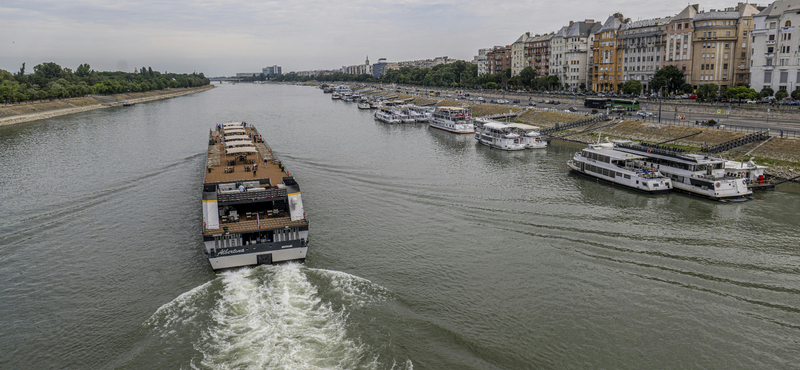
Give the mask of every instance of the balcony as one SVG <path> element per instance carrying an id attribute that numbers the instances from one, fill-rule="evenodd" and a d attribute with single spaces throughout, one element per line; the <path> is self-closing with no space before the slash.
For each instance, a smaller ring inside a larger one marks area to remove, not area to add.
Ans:
<path id="1" fill-rule="evenodd" d="M 765 58 L 769 59 L 774 58 L 774 53 L 765 53 Z"/>
<path id="2" fill-rule="evenodd" d="M 764 65 L 763 67 L 764 71 L 772 71 L 774 68 L 774 66 L 772 65 Z"/>
<path id="3" fill-rule="evenodd" d="M 766 45 L 774 45 L 776 44 L 776 40 L 766 40 Z"/>
<path id="4" fill-rule="evenodd" d="M 793 32 L 793 26 L 788 26 L 786 27 L 782 27 L 781 30 L 782 33 L 786 33 Z"/>

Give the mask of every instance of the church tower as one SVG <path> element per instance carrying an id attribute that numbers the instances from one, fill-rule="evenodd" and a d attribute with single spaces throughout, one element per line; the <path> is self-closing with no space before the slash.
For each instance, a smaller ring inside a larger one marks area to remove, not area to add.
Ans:
<path id="1" fill-rule="evenodd" d="M 367 54 L 366 59 L 366 63 L 365 63 L 368 67 L 370 64 L 369 59 Z"/>

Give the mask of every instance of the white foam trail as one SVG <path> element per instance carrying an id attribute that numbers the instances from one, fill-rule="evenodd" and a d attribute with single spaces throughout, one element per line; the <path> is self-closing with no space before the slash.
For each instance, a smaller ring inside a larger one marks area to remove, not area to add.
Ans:
<path id="1" fill-rule="evenodd" d="M 319 269 L 309 269 L 309 273 L 314 273 L 325 279 L 329 280 L 329 290 L 339 293 L 341 299 L 347 301 L 347 305 L 353 308 L 362 308 L 369 305 L 388 300 L 390 295 L 388 290 L 370 281 L 344 272 L 331 270 Z"/>
<path id="2" fill-rule="evenodd" d="M 194 347 L 204 354 L 199 367 L 219 369 L 265 368 L 276 369 L 331 369 L 376 368 L 377 364 L 364 359 L 368 350 L 356 340 L 347 337 L 346 328 L 347 313 L 344 308 L 338 312 L 320 300 L 317 289 L 307 279 L 300 265 L 291 264 L 283 266 L 248 269 L 224 274 L 218 302 L 211 315 L 211 323 L 203 334 L 200 342 Z"/>
<path id="3" fill-rule="evenodd" d="M 191 290 L 182 294 L 173 300 L 159 307 L 153 315 L 146 321 L 144 325 L 153 327 L 159 329 L 162 333 L 162 337 L 178 329 L 177 326 L 188 324 L 196 321 L 198 316 L 203 314 L 202 306 L 198 304 L 202 297 L 209 294 L 209 288 L 215 280 L 212 280 L 194 288 Z"/>

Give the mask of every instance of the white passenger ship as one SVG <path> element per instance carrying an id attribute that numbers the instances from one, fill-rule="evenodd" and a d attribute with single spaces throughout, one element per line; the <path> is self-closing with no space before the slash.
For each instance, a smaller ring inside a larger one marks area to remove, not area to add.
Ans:
<path id="1" fill-rule="evenodd" d="M 475 139 L 482 144 L 490 147 L 508 151 L 523 150 L 527 147 L 521 140 L 520 134 L 514 132 L 514 128 L 510 127 L 503 123 L 488 119 L 479 118 L 475 120 Z"/>
<path id="2" fill-rule="evenodd" d="M 430 127 L 432 127 L 446 131 L 459 134 L 471 134 L 475 132 L 474 126 L 472 122 L 472 118 L 467 108 L 455 107 L 436 107 L 429 122 Z"/>
<path id="3" fill-rule="evenodd" d="M 671 178 L 674 189 L 694 195 L 716 200 L 735 201 L 750 199 L 752 192 L 747 185 L 747 179 L 736 173 L 730 173 L 726 174 L 725 163 L 723 159 L 697 154 L 685 153 L 675 149 L 642 143 L 635 143 L 628 140 L 619 140 L 614 142 L 617 150 L 646 157 L 645 164 L 658 169 L 662 173 Z"/>
<path id="4" fill-rule="evenodd" d="M 620 185 L 635 190 L 652 194 L 666 193 L 672 190 L 673 186 L 671 180 L 656 169 L 645 165 L 647 157 L 619 151 L 614 149 L 614 143 L 590 144 L 587 148 L 575 153 L 572 160 L 567 161 L 568 166 L 576 173 L 614 185 Z"/>
<path id="5" fill-rule="evenodd" d="M 379 109 L 374 113 L 374 118 L 377 120 L 385 123 L 394 124 L 402 123 L 399 117 L 397 117 L 391 108 L 383 107 Z"/>
<path id="6" fill-rule="evenodd" d="M 243 121 L 218 125 L 210 134 L 202 198 L 204 251 L 214 271 L 291 261 L 303 261 L 307 254 L 309 224 L 305 216 L 299 185 L 277 159 L 254 127 L 247 127 Z"/>

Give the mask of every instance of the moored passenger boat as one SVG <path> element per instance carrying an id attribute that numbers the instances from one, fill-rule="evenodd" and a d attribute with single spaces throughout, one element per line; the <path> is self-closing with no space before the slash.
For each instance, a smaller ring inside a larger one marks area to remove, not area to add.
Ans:
<path id="1" fill-rule="evenodd" d="M 431 127 L 458 134 L 471 134 L 475 132 L 474 126 L 472 122 L 472 118 L 467 108 L 455 107 L 436 107 L 429 122 L 430 127 Z"/>
<path id="2" fill-rule="evenodd" d="M 374 114 L 374 118 L 379 121 L 387 123 L 392 124 L 402 123 L 402 121 L 396 116 L 391 108 L 384 107 L 377 110 Z"/>
<path id="3" fill-rule="evenodd" d="M 290 261 L 303 261 L 306 257 L 308 246 L 308 223 L 306 219 L 298 183 L 283 167 L 254 127 L 248 127 L 243 121 L 219 125 L 210 133 L 203 193 L 203 231 L 204 251 L 214 271 Z"/>
<path id="4" fill-rule="evenodd" d="M 635 143 L 628 140 L 619 140 L 614 142 L 616 150 L 635 154 L 646 157 L 645 165 L 657 169 L 672 180 L 673 189 L 714 200 L 733 201 L 750 200 L 752 192 L 747 185 L 747 179 L 738 174 L 726 173 L 724 160 L 722 159 L 699 154 L 688 153 L 667 147 L 642 143 Z"/>
<path id="5" fill-rule="evenodd" d="M 527 147 L 521 140 L 521 136 L 513 131 L 515 130 L 503 123 L 492 120 L 484 119 L 475 119 L 476 124 L 475 137 L 478 142 L 482 144 L 490 147 L 508 151 L 523 150 Z"/>
<path id="6" fill-rule="evenodd" d="M 567 161 L 568 166 L 576 173 L 614 185 L 620 185 L 635 190 L 652 194 L 665 193 L 671 191 L 673 187 L 671 180 L 656 169 L 645 165 L 647 157 L 619 151 L 614 149 L 614 143 L 590 144 L 587 148 L 575 153 L 572 160 Z"/>

